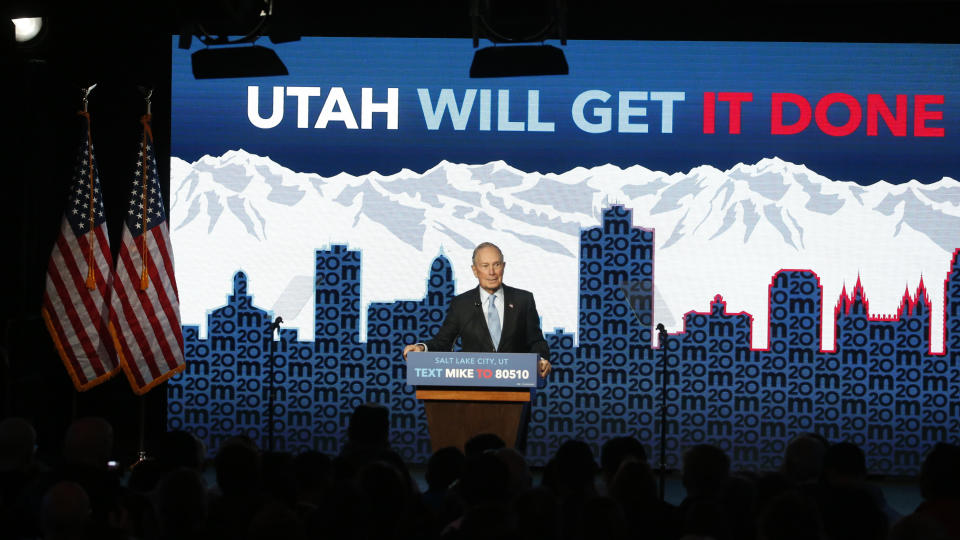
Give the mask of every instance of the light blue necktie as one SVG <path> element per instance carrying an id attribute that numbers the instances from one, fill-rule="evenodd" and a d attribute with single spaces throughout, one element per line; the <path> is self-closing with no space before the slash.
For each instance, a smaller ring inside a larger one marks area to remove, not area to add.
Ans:
<path id="1" fill-rule="evenodd" d="M 494 295 L 490 295 L 489 300 L 489 304 L 487 314 L 487 324 L 494 345 L 494 349 L 498 348 L 501 335 L 500 320 L 495 304 L 496 296 Z"/>

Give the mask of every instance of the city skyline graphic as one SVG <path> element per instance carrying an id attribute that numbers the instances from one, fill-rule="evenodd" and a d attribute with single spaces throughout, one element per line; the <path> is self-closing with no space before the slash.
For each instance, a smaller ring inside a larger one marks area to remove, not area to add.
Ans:
<path id="1" fill-rule="evenodd" d="M 729 311 L 721 289 L 687 310 L 663 347 L 652 347 L 656 298 L 654 230 L 635 226 L 631 208 L 615 204 L 603 207 L 599 225 L 580 228 L 576 254 L 578 293 L 575 328 L 545 330 L 555 368 L 545 389 L 535 393 L 526 455 L 533 465 L 544 465 L 566 439 L 586 440 L 597 454 L 604 440 L 621 435 L 636 436 L 650 448 L 658 444 L 660 398 L 666 381 L 668 466 L 678 468 L 683 450 L 693 444 L 709 441 L 729 453 L 735 469 L 766 470 L 778 467 L 788 440 L 800 433 L 817 431 L 832 441 L 848 440 L 864 447 L 871 473 L 915 475 L 925 452 L 938 440 L 957 442 L 960 427 L 960 250 L 954 248 L 943 283 L 942 326 L 932 333 L 933 293 L 940 279 L 925 273 L 913 290 L 905 290 L 896 313 L 872 313 L 867 288 L 858 280 L 834 299 L 826 296 L 820 275 L 808 269 L 780 269 L 755 286 L 767 293 L 766 348 L 754 346 L 755 313 Z M 275 431 L 278 450 L 338 452 L 350 412 L 359 404 L 376 401 L 391 410 L 391 445 L 409 462 L 426 463 L 430 449 L 423 408 L 405 382 L 402 346 L 431 335 L 439 326 L 457 289 L 452 262 L 443 252 L 430 261 L 425 293 L 421 299 L 369 303 L 361 315 L 362 275 L 367 253 L 341 243 L 314 251 L 313 293 L 314 339 L 301 340 L 297 330 L 282 328 L 275 342 L 266 331 L 275 313 L 257 307 L 253 299 L 260 284 L 237 271 L 227 304 L 209 311 L 205 338 L 197 325 L 183 325 L 188 370 L 170 381 L 168 428 L 192 430 L 214 451 L 222 441 L 241 432 L 264 441 L 271 357 L 275 379 Z M 823 319 L 833 317 L 831 339 L 824 338 Z M 932 334 L 942 336 L 942 353 L 932 342 Z M 664 360 L 668 369 L 667 381 L 660 380 Z"/>

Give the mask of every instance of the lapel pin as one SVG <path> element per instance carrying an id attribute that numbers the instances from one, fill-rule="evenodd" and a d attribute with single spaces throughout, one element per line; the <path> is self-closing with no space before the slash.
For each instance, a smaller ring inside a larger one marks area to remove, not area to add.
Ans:
<path id="1" fill-rule="evenodd" d="M 515 306 L 512 304 L 508 304 L 508 307 L 512 309 Z"/>

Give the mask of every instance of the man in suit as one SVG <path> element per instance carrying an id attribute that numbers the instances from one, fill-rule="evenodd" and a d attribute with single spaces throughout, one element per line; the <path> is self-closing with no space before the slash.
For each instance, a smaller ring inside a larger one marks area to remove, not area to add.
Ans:
<path id="1" fill-rule="evenodd" d="M 495 352 L 536 353 L 540 356 L 539 371 L 543 378 L 550 374 L 549 349 L 540 327 L 539 317 L 533 296 L 530 292 L 507 286 L 502 283 L 505 266 L 502 251 L 493 243 L 485 242 L 477 246 L 473 253 L 472 270 L 479 283 L 478 287 L 457 296 L 451 302 L 444 322 L 435 336 L 426 342 L 407 345 L 403 351 L 404 359 L 410 351 L 450 351 L 459 336 L 463 351 L 478 352 Z"/>

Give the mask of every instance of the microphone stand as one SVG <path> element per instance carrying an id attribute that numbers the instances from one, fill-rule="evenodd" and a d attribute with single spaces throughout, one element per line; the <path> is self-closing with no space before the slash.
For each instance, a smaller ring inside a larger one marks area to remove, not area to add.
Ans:
<path id="1" fill-rule="evenodd" d="M 661 501 L 665 501 L 665 489 L 667 468 L 666 461 L 667 409 L 667 377 L 668 373 L 667 356 L 667 346 L 668 338 L 666 330 L 663 324 L 659 323 L 656 327 L 659 337 L 659 344 L 661 351 L 661 358 L 663 363 L 661 372 L 662 382 L 660 416 L 659 474 L 660 478 L 659 487 L 659 496 Z"/>
<path id="2" fill-rule="evenodd" d="M 660 410 L 659 473 L 660 478 L 659 487 L 659 494 L 661 501 L 665 500 L 665 489 L 667 468 L 666 461 L 667 413 L 667 377 L 668 371 L 667 354 L 668 336 L 664 325 L 660 323 L 655 327 L 659 337 L 659 346 L 661 351 L 662 367 L 662 390 Z M 621 284 L 620 288 L 629 307 L 634 314 L 640 325 L 647 326 L 651 322 L 645 322 L 645 318 L 640 312 L 653 304 L 651 287 L 641 281 L 632 281 Z"/>
<path id="3" fill-rule="evenodd" d="M 283 321 L 282 317 L 277 316 L 275 320 L 270 324 L 267 331 L 270 337 L 270 352 L 268 355 L 268 382 L 267 389 L 268 395 L 267 426 L 267 447 L 270 452 L 274 452 L 274 396 L 275 392 L 274 383 L 274 357 L 276 353 L 276 346 L 275 333 L 278 338 L 280 325 Z"/>

